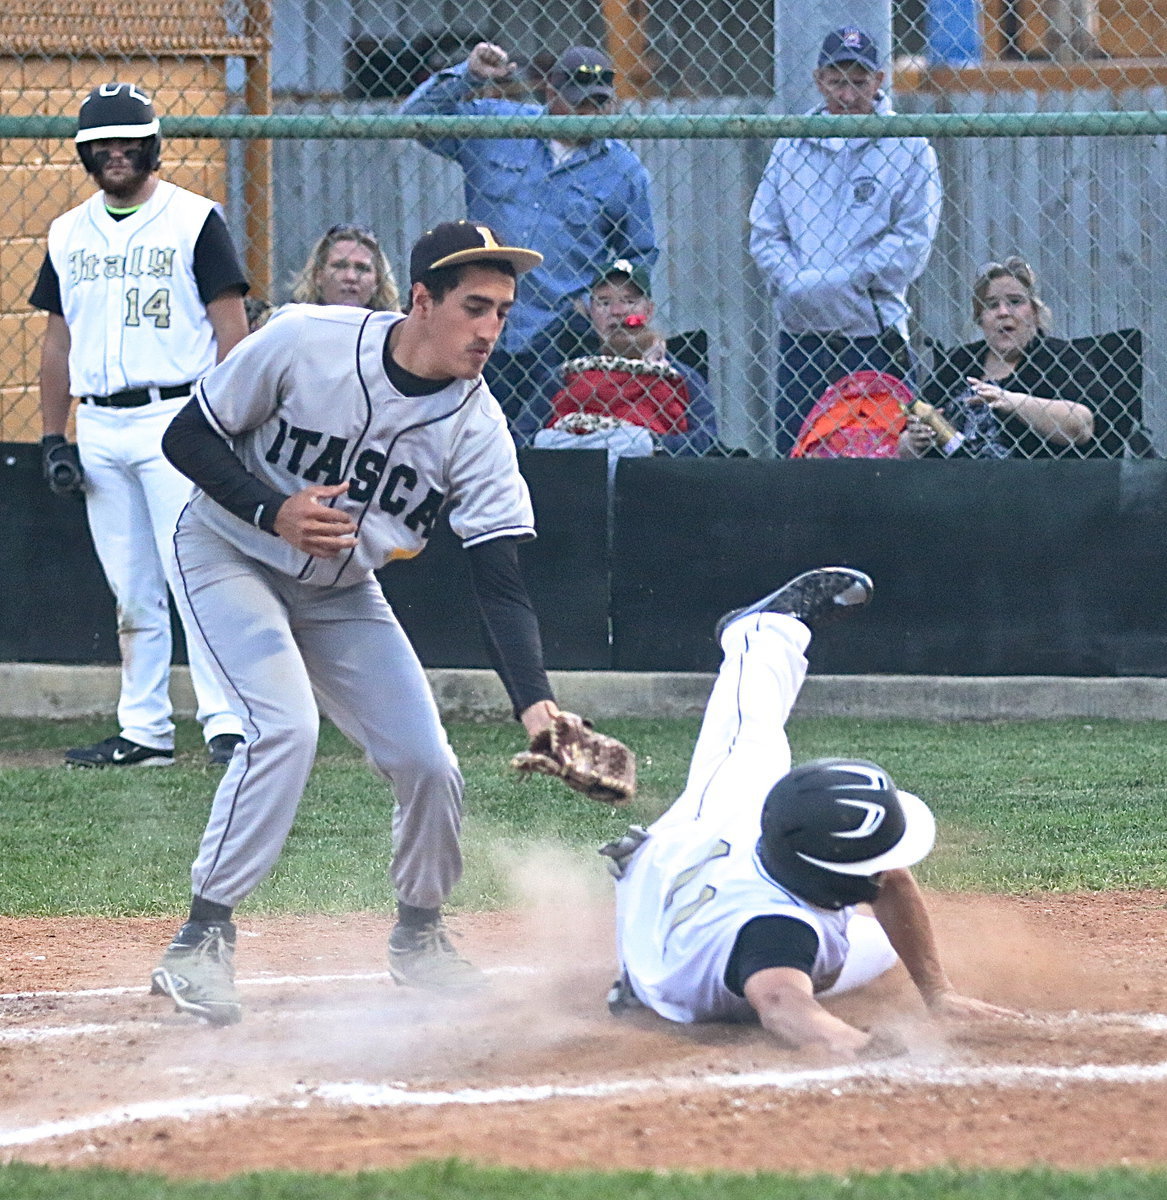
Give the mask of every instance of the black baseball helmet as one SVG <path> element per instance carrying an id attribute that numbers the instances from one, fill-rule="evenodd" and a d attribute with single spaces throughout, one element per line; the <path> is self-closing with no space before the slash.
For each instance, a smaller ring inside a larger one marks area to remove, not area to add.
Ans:
<path id="1" fill-rule="evenodd" d="M 875 763 L 857 759 L 818 759 L 794 768 L 771 788 L 763 808 L 758 854 L 764 868 L 775 881 L 800 897 L 822 907 L 834 909 L 876 898 L 879 885 L 872 877 L 883 871 L 915 865 L 931 851 L 935 838 L 935 819 L 921 799 L 897 789 L 889 774 Z"/>
<path id="2" fill-rule="evenodd" d="M 149 96 L 134 84 L 111 82 L 95 87 L 81 104 L 79 122 L 75 140 L 81 160 L 89 173 L 94 173 L 95 162 L 93 148 L 88 144 L 103 139 L 148 139 L 141 166 L 153 170 L 159 165 L 161 145 L 160 124 Z"/>

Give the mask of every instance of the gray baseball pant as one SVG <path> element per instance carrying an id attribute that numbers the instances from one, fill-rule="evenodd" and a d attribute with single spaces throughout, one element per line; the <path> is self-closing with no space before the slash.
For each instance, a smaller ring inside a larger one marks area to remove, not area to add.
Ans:
<path id="1" fill-rule="evenodd" d="M 302 583 L 249 557 L 186 512 L 179 522 L 175 543 L 180 578 L 194 623 L 244 722 L 245 745 L 235 754 L 219 786 L 192 873 L 193 894 L 234 908 L 274 867 L 289 832 L 316 753 L 319 719 L 317 704 L 364 753 L 372 769 L 391 783 L 396 800 L 392 823 L 393 856 L 389 874 L 398 900 L 415 907 L 440 908 L 461 875 L 460 829 L 463 782 L 422 666 L 374 578 L 338 590 Z"/>

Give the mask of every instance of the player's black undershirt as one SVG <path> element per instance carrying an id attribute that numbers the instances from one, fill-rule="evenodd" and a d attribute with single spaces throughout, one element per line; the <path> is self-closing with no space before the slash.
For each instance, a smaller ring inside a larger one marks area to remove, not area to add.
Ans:
<path id="1" fill-rule="evenodd" d="M 781 967 L 793 968 L 810 975 L 818 952 L 819 939 L 813 928 L 804 921 L 780 915 L 754 917 L 740 930 L 726 968 L 724 978 L 727 988 L 738 996 L 743 996 L 745 981 L 760 970 Z"/>
<path id="2" fill-rule="evenodd" d="M 454 377 L 438 380 L 428 379 L 414 374 L 403 367 L 393 358 L 390 347 L 391 329 L 384 342 L 382 357 L 384 369 L 391 385 L 402 394 L 409 397 L 431 395 L 436 393 L 451 385 L 454 381 Z"/>
<path id="3" fill-rule="evenodd" d="M 162 448 L 168 460 L 220 505 L 249 524 L 254 524 L 274 535 L 274 521 L 279 508 L 288 497 L 250 473 L 228 444 L 209 423 L 196 399 L 192 399 L 180 410 L 163 435 Z"/>
<path id="4" fill-rule="evenodd" d="M 249 286 L 223 218 L 217 210 L 211 210 L 196 240 L 193 252 L 193 271 L 200 298 L 205 305 L 231 289 L 245 295 Z M 46 251 L 29 303 L 40 310 L 63 316 L 59 279 L 50 257 Z M 130 213 L 111 214 L 114 220 L 125 219 Z"/>

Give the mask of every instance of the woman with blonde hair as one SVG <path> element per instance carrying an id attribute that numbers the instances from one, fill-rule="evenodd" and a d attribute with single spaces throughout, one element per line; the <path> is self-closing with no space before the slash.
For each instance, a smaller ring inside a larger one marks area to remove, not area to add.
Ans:
<path id="1" fill-rule="evenodd" d="M 1094 405 L 1088 391 L 1089 370 L 1080 352 L 1069 342 L 1050 336 L 1051 312 L 1038 293 L 1036 274 L 1025 260 L 1015 255 L 1001 262 L 988 262 L 979 269 L 972 291 L 972 314 L 984 337 L 947 352 L 939 359 L 919 398 L 940 412 L 955 432 L 942 451 L 933 426 L 917 415 L 910 417 L 898 444 L 897 457 L 910 459 L 941 453 L 978 458 L 1039 458 L 1088 456 L 1094 444 Z"/>
<path id="2" fill-rule="evenodd" d="M 398 311 L 400 306 L 399 293 L 392 269 L 374 234 L 368 229 L 350 224 L 338 224 L 327 230 L 314 245 L 303 268 L 294 281 L 292 300 L 297 303 L 334 304 L 384 311 Z"/>

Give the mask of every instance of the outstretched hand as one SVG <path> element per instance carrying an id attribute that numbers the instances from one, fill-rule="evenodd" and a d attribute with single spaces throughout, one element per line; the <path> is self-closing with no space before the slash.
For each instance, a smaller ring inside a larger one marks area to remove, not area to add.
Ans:
<path id="1" fill-rule="evenodd" d="M 928 1002 L 929 1011 L 935 1017 L 942 1020 L 963 1021 L 989 1021 L 1003 1019 L 1022 1020 L 1026 1015 L 1019 1011 L 962 995 L 954 991 L 945 991 L 930 998 Z"/>
<path id="2" fill-rule="evenodd" d="M 356 546 L 357 525 L 350 515 L 342 510 L 328 507 L 326 501 L 346 493 L 349 485 L 345 483 L 327 486 L 313 485 L 293 494 L 279 508 L 274 524 L 275 532 L 296 549 L 315 557 L 332 558 Z"/>

